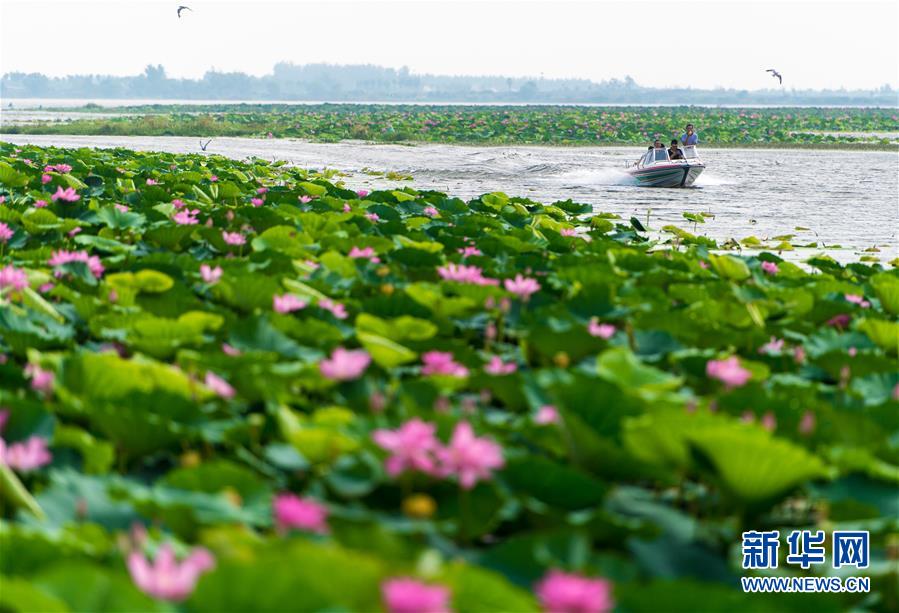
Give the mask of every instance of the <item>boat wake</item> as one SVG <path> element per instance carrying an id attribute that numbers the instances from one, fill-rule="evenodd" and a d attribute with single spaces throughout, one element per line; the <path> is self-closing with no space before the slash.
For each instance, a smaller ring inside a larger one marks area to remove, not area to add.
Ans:
<path id="1" fill-rule="evenodd" d="M 717 176 L 706 171 L 696 179 L 695 185 L 700 187 L 711 186 L 733 185 L 737 182 L 721 177 Z"/>
<path id="2" fill-rule="evenodd" d="M 589 186 L 595 185 L 599 186 L 604 185 L 636 185 L 636 180 L 631 176 L 622 170 L 611 168 L 602 168 L 604 169 L 586 170 L 587 169 L 573 171 L 566 173 L 563 178 L 567 181 L 582 185 Z"/>

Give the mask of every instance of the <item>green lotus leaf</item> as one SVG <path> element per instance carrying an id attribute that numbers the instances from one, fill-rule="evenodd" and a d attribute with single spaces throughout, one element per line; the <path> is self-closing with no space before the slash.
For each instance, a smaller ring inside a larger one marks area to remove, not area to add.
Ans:
<path id="1" fill-rule="evenodd" d="M 857 329 L 865 334 L 879 346 L 890 353 L 895 354 L 899 353 L 899 323 L 877 319 L 866 318 L 858 322 Z"/>
<path id="2" fill-rule="evenodd" d="M 873 287 L 878 298 L 885 309 L 893 315 L 899 315 L 899 278 L 892 274 L 888 273 L 881 273 L 871 277 L 870 282 Z"/>
<path id="3" fill-rule="evenodd" d="M 26 174 L 18 172 L 8 164 L 4 162 L 0 162 L 0 184 L 9 187 L 22 187 L 28 184 L 30 178 Z"/>
<path id="4" fill-rule="evenodd" d="M 393 368 L 412 361 L 417 358 L 417 353 L 387 338 L 369 332 L 357 331 L 356 335 L 358 340 L 371 356 L 373 361 L 384 368 Z"/>
<path id="5" fill-rule="evenodd" d="M 733 256 L 727 255 L 715 255 L 713 254 L 709 256 L 709 260 L 714 270 L 721 276 L 727 279 L 738 281 L 742 281 L 746 279 L 751 275 L 748 267 L 744 261 Z"/>

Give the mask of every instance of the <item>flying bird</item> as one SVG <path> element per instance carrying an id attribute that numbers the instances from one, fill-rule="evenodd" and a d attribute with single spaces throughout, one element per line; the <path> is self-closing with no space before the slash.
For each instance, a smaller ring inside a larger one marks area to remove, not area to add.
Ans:
<path id="1" fill-rule="evenodd" d="M 192 11 L 191 7 L 186 6 L 182 5 L 177 8 L 177 12 L 178 18 L 181 18 L 181 12 L 185 10 Z"/>
<path id="2" fill-rule="evenodd" d="M 200 144 L 201 151 L 206 151 L 206 149 L 210 143 L 211 143 L 212 139 L 210 139 L 204 144 L 201 139 Z"/>
<path id="3" fill-rule="evenodd" d="M 772 77 L 776 77 L 779 81 L 779 82 L 782 86 L 782 75 L 774 69 L 768 69 L 765 71 L 771 73 Z"/>

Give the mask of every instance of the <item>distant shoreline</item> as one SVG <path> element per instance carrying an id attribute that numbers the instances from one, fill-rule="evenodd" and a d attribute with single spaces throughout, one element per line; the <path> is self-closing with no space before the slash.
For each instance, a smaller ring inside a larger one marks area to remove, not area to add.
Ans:
<path id="1" fill-rule="evenodd" d="M 599 149 L 611 148 L 622 149 L 643 149 L 642 145 L 621 142 L 598 144 L 577 143 L 567 144 L 545 143 L 511 143 L 505 142 L 459 141 L 448 143 L 438 143 L 423 141 L 397 141 L 393 142 L 357 140 L 349 139 L 337 141 L 317 141 L 308 139 L 292 138 L 268 139 L 245 136 L 227 136 L 215 138 L 224 139 L 229 138 L 270 142 L 274 140 L 294 141 L 319 145 L 350 144 L 375 147 L 386 146 L 421 147 L 440 145 L 479 148 L 519 148 L 532 147 L 536 148 Z M 703 151 L 720 149 L 785 150 L 819 150 L 857 152 L 896 152 L 899 148 L 899 144 L 885 145 L 878 143 L 756 143 L 711 143 L 699 145 Z M 89 137 L 162 138 L 188 138 L 190 135 L 142 135 L 38 133 L 32 132 L 0 132 L 0 142 L 13 142 L 18 137 L 38 136 L 43 137 Z M 46 147 L 48 143 L 34 143 Z M 70 145 L 58 145 L 64 147 Z"/>
<path id="2" fill-rule="evenodd" d="M 280 105 L 289 106 L 345 105 L 432 106 L 523 107 L 604 107 L 627 108 L 691 108 L 760 109 L 820 108 L 827 109 L 849 108 L 854 109 L 895 109 L 899 112 L 899 105 L 888 105 L 853 103 L 826 104 L 808 103 L 786 103 L 782 104 L 760 103 L 671 103 L 582 101 L 578 102 L 546 101 L 478 101 L 452 100 L 315 100 L 240 99 L 100 98 L 73 98 L 62 96 L 41 98 L 0 95 L 0 111 L 5 110 L 11 101 L 14 105 L 11 110 L 36 110 L 41 108 L 77 112 L 94 110 L 88 105 L 94 105 L 106 110 L 159 106 L 200 106 L 217 105 L 226 106 Z"/>

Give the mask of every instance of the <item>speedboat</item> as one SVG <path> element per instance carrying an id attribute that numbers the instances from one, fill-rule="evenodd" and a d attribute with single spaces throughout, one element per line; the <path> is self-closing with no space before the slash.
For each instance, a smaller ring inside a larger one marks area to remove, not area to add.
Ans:
<path id="1" fill-rule="evenodd" d="M 691 187 L 704 169 L 705 165 L 700 158 L 695 145 L 688 145 L 680 148 L 684 159 L 671 159 L 667 149 L 663 147 L 647 151 L 641 159 L 629 165 L 627 169 L 628 173 L 635 178 L 640 186 L 657 187 Z"/>

